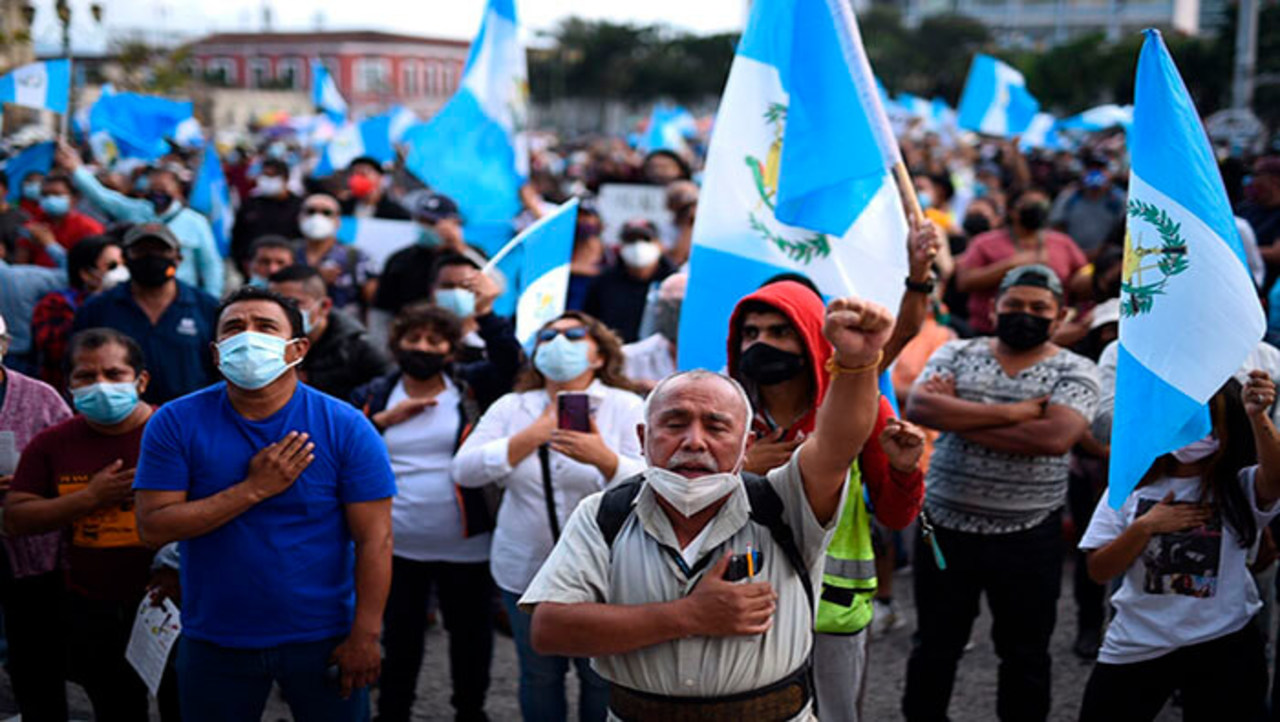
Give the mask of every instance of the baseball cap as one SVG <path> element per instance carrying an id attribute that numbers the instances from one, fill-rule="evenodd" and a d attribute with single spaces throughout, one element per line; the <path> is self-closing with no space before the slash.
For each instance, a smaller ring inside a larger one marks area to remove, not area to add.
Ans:
<path id="1" fill-rule="evenodd" d="M 1062 285 L 1054 270 L 1042 264 L 1031 264 L 1012 269 L 1006 273 L 1001 282 L 999 288 L 998 295 L 1002 295 L 1011 288 L 1017 286 L 1022 286 L 1042 288 L 1049 290 L 1060 302 L 1065 297 Z"/>
<path id="2" fill-rule="evenodd" d="M 447 196 L 434 192 L 428 192 L 420 195 L 415 202 L 412 215 L 417 219 L 425 220 L 433 223 L 446 218 L 459 218 L 460 214 L 457 204 Z"/>
<path id="3" fill-rule="evenodd" d="M 1112 298 L 1098 304 L 1093 310 L 1092 320 L 1089 327 L 1091 331 L 1104 325 L 1111 323 L 1118 323 L 1120 320 L 1120 300 L 1117 298 Z"/>
<path id="4" fill-rule="evenodd" d="M 156 239 L 162 241 L 174 250 L 180 250 L 180 244 L 177 238 L 167 226 L 161 223 L 152 222 L 135 225 L 126 233 L 121 244 L 122 248 L 127 248 L 135 243 L 144 239 Z"/>

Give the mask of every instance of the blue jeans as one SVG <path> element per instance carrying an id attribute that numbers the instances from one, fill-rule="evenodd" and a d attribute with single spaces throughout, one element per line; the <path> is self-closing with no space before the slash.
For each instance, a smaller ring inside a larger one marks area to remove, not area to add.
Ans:
<path id="1" fill-rule="evenodd" d="M 225 722 L 229 720 L 261 720 L 273 681 L 279 684 L 296 722 L 365 722 L 369 717 L 369 693 L 367 688 L 354 691 L 348 700 L 341 699 L 338 681 L 329 679 L 330 655 L 343 640 L 338 638 L 306 643 L 287 644 L 265 649 L 239 649 L 223 647 L 183 636 L 178 644 L 177 665 L 181 712 L 184 722 Z"/>
<path id="2" fill-rule="evenodd" d="M 517 609 L 518 596 L 502 589 L 502 600 L 508 614 L 516 647 L 520 670 L 519 697 L 523 722 L 564 722 L 567 718 L 565 679 L 571 661 L 576 668 L 580 685 L 579 710 L 579 722 L 601 722 L 606 719 L 609 696 L 609 683 L 591 669 L 589 659 L 539 655 L 531 647 L 531 615 Z"/>

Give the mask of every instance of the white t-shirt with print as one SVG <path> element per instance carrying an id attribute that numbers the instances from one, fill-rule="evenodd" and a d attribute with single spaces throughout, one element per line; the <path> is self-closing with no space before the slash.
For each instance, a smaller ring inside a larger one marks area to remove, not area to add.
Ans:
<path id="1" fill-rule="evenodd" d="M 1123 583 L 1111 598 L 1116 613 L 1106 633 L 1097 661 L 1110 664 L 1129 664 L 1157 658 L 1178 648 L 1198 644 L 1236 632 L 1247 624 L 1261 607 L 1257 588 L 1247 568 L 1248 549 L 1240 546 L 1236 533 L 1219 515 L 1204 526 L 1181 532 L 1153 536 L 1146 549 L 1124 574 Z M 1078 548 L 1085 550 L 1100 549 L 1120 536 L 1135 519 L 1173 490 L 1175 502 L 1194 503 L 1199 500 L 1201 480 L 1197 477 L 1165 477 L 1134 491 L 1118 510 L 1110 508 L 1105 493 Z M 1255 466 L 1240 471 L 1239 478 L 1260 529 L 1280 512 L 1280 505 L 1274 504 L 1267 510 L 1258 509 L 1254 488 Z"/>

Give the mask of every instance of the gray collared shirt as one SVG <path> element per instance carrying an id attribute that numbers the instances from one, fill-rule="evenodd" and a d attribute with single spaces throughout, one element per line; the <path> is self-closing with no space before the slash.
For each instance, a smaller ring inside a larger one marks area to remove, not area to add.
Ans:
<path id="1" fill-rule="evenodd" d="M 809 657 L 814 619 L 801 581 L 765 527 L 749 521 L 749 500 L 741 484 L 713 519 L 699 556 L 743 553 L 749 545 L 762 552 L 762 567 L 755 578 L 772 584 L 779 597 L 773 627 L 762 635 L 726 637 L 690 637 L 592 661 L 596 670 L 613 683 L 644 692 L 672 696 L 717 697 L 759 689 L 778 681 L 799 668 Z M 671 601 L 690 594 L 702 572 L 690 579 L 663 546 L 680 550 L 673 528 L 647 483 L 636 497 L 635 511 L 619 531 L 611 554 L 595 520 L 602 494 L 587 497 L 573 513 L 558 544 L 519 602 L 528 611 L 541 602 L 633 605 Z M 786 465 L 772 470 L 767 477 L 784 504 L 783 519 L 791 528 L 818 594 L 821 590 L 823 556 L 838 519 L 824 526 L 816 520 L 804 491 L 797 455 Z"/>

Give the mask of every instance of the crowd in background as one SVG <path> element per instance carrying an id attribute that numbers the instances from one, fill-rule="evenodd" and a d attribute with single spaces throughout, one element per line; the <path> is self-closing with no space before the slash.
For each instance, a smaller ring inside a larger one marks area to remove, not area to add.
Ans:
<path id="1" fill-rule="evenodd" d="M 510 318 L 494 313 L 502 282 L 488 275 L 456 204 L 393 165 L 361 157 L 330 177 L 312 177 L 315 158 L 293 141 L 243 142 L 223 155 L 237 207 L 228 258 L 221 257 L 208 219 L 186 205 L 198 152 L 177 147 L 151 166 L 95 166 L 84 149 L 61 143 L 51 172 L 0 178 L 0 200 L 19 187 L 17 203 L 0 202 L 0 316 L 4 320 L 0 439 L 20 459 L 7 477 L 0 583 L 9 676 L 24 720 L 67 719 L 64 679 L 84 685 L 99 719 L 146 719 L 147 691 L 122 656 L 139 602 L 166 596 L 183 607 L 185 637 L 158 697 L 163 719 L 247 719 L 258 714 L 274 679 L 300 719 L 363 719 L 376 679 L 376 719 L 410 719 L 429 620 L 438 613 L 448 634 L 456 719 L 483 720 L 496 627 L 513 634 L 520 664 L 520 707 L 526 720 L 564 720 L 567 670 L 578 674 L 582 720 L 605 718 L 611 683 L 584 658 L 541 653 L 524 602 L 555 598 L 537 578 L 576 506 L 643 471 L 644 396 L 675 369 L 701 175 L 698 151 L 642 153 L 619 140 L 543 137 L 535 145 L 519 228 L 571 196 L 581 196 L 565 312 L 522 346 Z M 1057 622 L 1076 626 L 1075 655 L 1098 663 L 1084 695 L 1083 719 L 1149 719 L 1177 689 L 1189 719 L 1264 719 L 1272 648 L 1277 556 L 1272 524 L 1280 483 L 1268 410 L 1280 372 L 1280 350 L 1265 342 L 1213 402 L 1215 435 L 1160 461 L 1120 511 L 1104 503 L 1118 326 L 1131 273 L 1125 254 L 1127 160 L 1122 132 L 1091 134 L 1072 151 L 1021 151 L 1016 141 L 951 141 L 913 128 L 900 141 L 925 217 L 911 234 L 911 273 L 882 370 L 890 380 L 874 432 L 859 458 L 861 492 L 840 523 L 863 525 L 873 548 L 842 550 L 865 583 L 838 605 L 861 616 L 816 637 L 817 695 L 824 719 L 856 719 L 862 687 L 834 688 L 865 673 L 867 636 L 915 624 L 902 708 L 908 720 L 945 720 L 952 684 L 984 594 L 994 615 L 1001 719 L 1045 719 L 1051 705 L 1049 638 Z M 724 324 L 729 376 L 742 383 L 756 412 L 744 470 L 761 474 L 784 465 L 813 429 L 833 356 L 821 332 L 825 302 L 804 276 L 793 274 L 744 297 Z M 1280 155 L 1222 159 L 1245 258 L 1272 320 L 1268 342 L 1280 336 Z M 414 221 L 419 238 L 380 263 L 337 236 L 343 216 Z M 602 217 L 592 198 L 610 182 L 664 187 L 670 222 Z M 590 398 L 590 426 L 570 430 L 556 419 L 562 391 Z M 912 564 L 917 618 L 909 619 L 893 600 L 893 570 Z M 1066 557 L 1072 556 L 1076 620 L 1055 619 Z M 925 428 L 923 455 L 911 453 L 914 422 Z M 837 631 L 863 644 L 847 653 Z"/>

